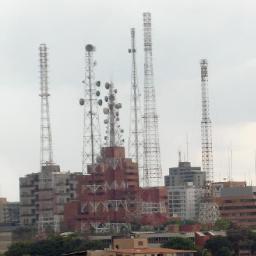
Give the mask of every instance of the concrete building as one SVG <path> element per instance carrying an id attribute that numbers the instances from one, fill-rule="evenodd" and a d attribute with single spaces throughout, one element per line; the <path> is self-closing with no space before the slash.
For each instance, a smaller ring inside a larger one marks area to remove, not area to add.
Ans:
<path id="1" fill-rule="evenodd" d="M 84 232 L 88 232 L 92 231 L 97 233 L 118 232 L 124 230 L 128 231 L 130 228 L 130 223 L 134 222 L 146 225 L 158 225 L 168 220 L 167 203 L 167 191 L 165 187 L 140 188 L 139 183 L 138 166 L 129 158 L 125 158 L 125 151 L 124 147 L 106 147 L 102 148 L 100 160 L 95 166 L 88 166 L 88 175 L 82 175 L 77 177 L 77 200 L 71 201 L 65 205 L 65 212 L 64 216 L 65 222 L 69 230 Z"/>
<path id="2" fill-rule="evenodd" d="M 13 225 L 11 226 L 19 225 L 19 208 L 20 206 L 18 202 L 8 202 L 6 198 L 0 198 L 0 225 L 6 225 L 4 226 Z"/>
<path id="3" fill-rule="evenodd" d="M 238 226 L 243 227 L 256 227 L 256 186 L 248 186 L 246 187 L 231 187 L 225 188 L 225 187 L 221 190 L 221 194 L 219 198 L 217 198 L 217 202 L 219 205 L 220 213 L 222 218 L 229 220 Z"/>
<path id="4" fill-rule="evenodd" d="M 157 247 L 150 247 L 149 248 L 147 239 L 143 238 L 121 238 L 117 239 L 113 239 L 111 248 L 105 249 L 106 250 L 87 251 L 87 255 L 90 256 L 193 256 L 196 252 L 197 251 L 187 250 L 181 250 L 165 248 Z"/>
<path id="5" fill-rule="evenodd" d="M 169 175 L 165 176 L 165 186 L 169 187 L 170 186 L 185 186 L 188 182 L 192 182 L 194 186 L 200 188 L 204 187 L 206 179 L 206 176 L 204 172 L 202 172 L 200 167 L 192 167 L 190 162 L 179 162 L 178 167 L 174 167 L 169 169 Z"/>
<path id="6" fill-rule="evenodd" d="M 41 229 L 50 228 L 59 231 L 63 222 L 64 210 L 64 204 L 76 197 L 76 193 L 75 189 L 76 185 L 76 174 L 68 172 L 61 172 L 59 165 L 50 165 L 48 166 L 44 166 L 41 172 L 29 174 L 24 177 L 20 178 L 20 222 L 22 226 L 34 225 Z"/>
<path id="7" fill-rule="evenodd" d="M 199 208 L 200 203 L 202 194 L 202 189 L 199 188 L 195 186 L 191 183 L 187 183 L 186 185 L 182 186 L 169 186 L 168 189 L 168 200 L 169 212 L 171 216 L 175 217 L 179 217 L 183 220 L 195 220 L 198 218 Z"/>
<path id="8" fill-rule="evenodd" d="M 212 187 L 213 197 L 220 197 L 221 195 L 221 191 L 223 188 L 240 187 L 246 187 L 246 181 L 226 181 L 222 182 L 216 182 L 212 183 Z"/>

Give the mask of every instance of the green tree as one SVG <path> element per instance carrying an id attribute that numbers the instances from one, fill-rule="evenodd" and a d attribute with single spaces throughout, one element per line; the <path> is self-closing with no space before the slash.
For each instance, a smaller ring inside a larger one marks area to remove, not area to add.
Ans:
<path id="1" fill-rule="evenodd" d="M 229 241 L 227 237 L 217 236 L 216 236 L 206 241 L 205 246 L 205 248 L 209 250 L 212 254 L 214 256 L 218 256 L 222 255 L 220 253 L 224 253 L 222 254 L 224 256 L 227 252 L 227 249 L 229 250 L 232 251 L 232 245 L 230 241 Z M 225 249 L 224 248 L 228 248 Z"/>
<path id="2" fill-rule="evenodd" d="M 44 255 L 51 256 L 60 256 L 65 253 L 68 253 L 74 251 L 92 250 L 97 249 L 103 249 L 104 245 L 98 241 L 93 241 L 83 240 L 79 238 L 73 237 L 67 237 L 55 236 L 49 238 L 45 240 L 30 242 L 19 242 L 10 246 L 8 250 L 5 254 L 7 256 L 20 256 L 27 255 L 46 256 Z"/>
<path id="3" fill-rule="evenodd" d="M 192 240 L 188 238 L 177 237 L 173 237 L 175 238 L 172 238 L 167 242 L 163 244 L 162 243 L 162 247 L 167 248 L 179 249 L 190 250 L 195 250 L 195 246 Z"/>
<path id="4" fill-rule="evenodd" d="M 218 251 L 217 249 L 217 254 L 215 255 L 222 256 L 232 256 L 232 252 L 229 248 L 225 247 L 221 247 Z"/>
<path id="5" fill-rule="evenodd" d="M 231 222 L 228 220 L 222 219 L 218 219 L 215 223 L 214 227 L 212 228 L 217 231 L 222 230 L 228 230 L 231 226 Z"/>

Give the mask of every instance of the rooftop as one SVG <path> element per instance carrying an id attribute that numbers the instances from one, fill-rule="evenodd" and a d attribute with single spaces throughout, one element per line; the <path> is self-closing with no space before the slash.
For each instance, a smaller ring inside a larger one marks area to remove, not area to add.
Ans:
<path id="1" fill-rule="evenodd" d="M 162 248 L 157 248 L 151 247 L 149 248 L 144 248 L 138 249 L 134 248 L 128 249 L 117 249 L 111 250 L 111 252 L 127 254 L 159 254 L 180 253 L 191 252 L 195 252 L 197 251 L 189 250 L 180 250 L 176 249 Z"/>

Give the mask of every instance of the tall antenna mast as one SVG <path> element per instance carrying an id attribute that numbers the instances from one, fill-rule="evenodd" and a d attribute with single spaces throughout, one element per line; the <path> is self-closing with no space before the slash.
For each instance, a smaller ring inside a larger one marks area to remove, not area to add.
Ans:
<path id="1" fill-rule="evenodd" d="M 48 98 L 50 95 L 48 91 L 48 49 L 46 44 L 40 44 L 39 49 L 40 71 L 40 92 L 39 96 L 41 97 L 41 114 L 40 137 L 41 138 L 40 145 L 40 164 L 42 170 L 42 166 L 44 166 L 49 165 L 53 163 L 52 140 L 49 109 L 49 103 Z"/>
<path id="2" fill-rule="evenodd" d="M 96 162 L 96 157 L 100 154 L 101 141 L 101 137 L 99 120 L 99 116 L 98 105 L 102 105 L 102 100 L 97 98 L 100 96 L 100 91 L 96 88 L 101 86 L 99 81 L 95 82 L 95 78 L 94 71 L 95 62 L 93 58 L 93 54 L 95 51 L 95 47 L 89 43 L 85 48 L 85 57 L 86 65 L 84 85 L 84 98 L 80 98 L 80 105 L 84 106 L 84 115 L 83 138 L 83 142 L 82 165 L 82 171 L 84 174 L 87 173 L 87 165 L 91 165 L 93 166 Z"/>
<path id="3" fill-rule="evenodd" d="M 208 86 L 208 63 L 207 59 L 201 59 L 200 63 L 201 69 L 201 82 L 202 104 L 202 112 L 201 129 L 202 151 L 202 166 L 203 170 L 206 174 L 207 183 L 212 183 L 214 178 L 213 175 L 213 160 L 212 143 L 211 122 L 209 112 L 209 107 Z"/>
<path id="4" fill-rule="evenodd" d="M 136 57 L 135 36 L 135 28 L 131 28 L 131 48 L 127 51 L 131 54 L 132 60 L 131 85 L 130 104 L 131 107 L 130 112 L 130 125 L 128 145 L 128 151 L 129 157 L 133 159 L 138 165 L 140 176 L 142 175 L 143 157 L 143 145 L 142 126 L 141 111 L 140 96 L 138 84 L 137 73 Z"/>
<path id="5" fill-rule="evenodd" d="M 158 116 L 156 110 L 155 87 L 154 89 L 153 74 L 152 49 L 152 41 L 151 37 L 152 33 L 151 24 L 151 13 L 145 12 L 147 13 L 143 13 L 144 35 L 144 135 L 143 142 L 144 146 L 143 169 L 144 186 L 154 186 L 159 185 L 162 175 L 161 165 L 160 160 L 160 150 L 158 128 Z"/>

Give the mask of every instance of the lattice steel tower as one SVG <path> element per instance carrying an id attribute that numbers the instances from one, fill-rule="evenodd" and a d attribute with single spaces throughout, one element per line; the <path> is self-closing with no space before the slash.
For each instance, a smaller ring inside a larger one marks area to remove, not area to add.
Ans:
<path id="1" fill-rule="evenodd" d="M 213 162 L 212 143 L 212 139 L 211 122 L 209 112 L 209 107 L 208 86 L 208 63 L 207 59 L 201 59 L 200 63 L 201 69 L 201 82 L 202 104 L 202 117 L 201 124 L 202 156 L 202 168 L 203 170 L 206 174 L 207 183 L 212 183 L 214 178 L 213 175 Z"/>
<path id="2" fill-rule="evenodd" d="M 96 88 L 101 86 L 99 81 L 95 82 L 95 77 L 94 70 L 95 62 L 93 58 L 93 54 L 95 51 L 95 47 L 89 43 L 85 48 L 85 57 L 86 65 L 84 85 L 84 98 L 80 98 L 80 105 L 84 106 L 84 115 L 83 138 L 82 166 L 82 171 L 84 174 L 87 173 L 87 165 L 91 165 L 93 166 L 96 162 L 97 157 L 100 153 L 101 141 L 101 137 L 99 119 L 99 114 L 98 105 L 103 102 L 98 98 L 100 95 L 100 91 Z"/>
<path id="3" fill-rule="evenodd" d="M 39 96 L 41 97 L 41 114 L 40 137 L 40 164 L 42 170 L 42 166 L 53 164 L 52 140 L 49 109 L 49 102 L 48 98 L 50 95 L 48 91 L 48 49 L 46 44 L 40 44 L 39 49 L 40 71 L 40 92 Z"/>
<path id="4" fill-rule="evenodd" d="M 135 29 L 131 27 L 131 47 L 128 51 L 131 55 L 132 63 L 131 82 L 130 105 L 130 127 L 129 131 L 128 150 L 129 157 L 133 159 L 138 165 L 140 176 L 142 182 L 143 154 L 143 140 L 141 111 L 140 96 L 138 84 L 137 73 L 136 55 L 135 38 Z"/>
<path id="5" fill-rule="evenodd" d="M 152 41 L 151 37 L 152 33 L 151 28 L 151 14 L 147 12 L 148 13 L 143 13 L 144 33 L 144 129 L 143 148 L 144 152 L 143 165 L 143 170 L 144 186 L 152 186 L 159 185 L 162 175 L 161 165 L 160 160 L 160 147 L 159 143 L 158 122 L 158 116 L 156 110 L 155 90 L 154 86 L 153 77 L 152 47 Z"/>

